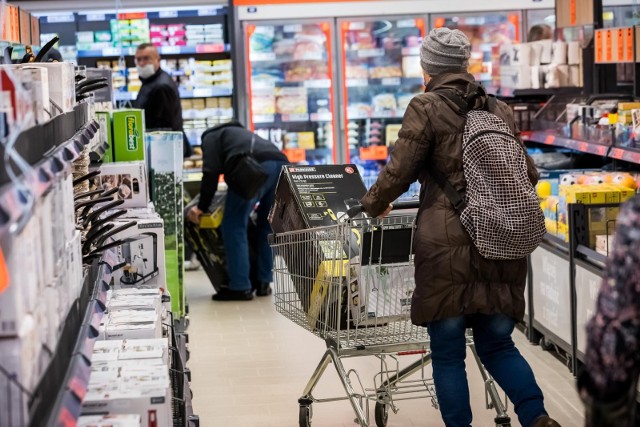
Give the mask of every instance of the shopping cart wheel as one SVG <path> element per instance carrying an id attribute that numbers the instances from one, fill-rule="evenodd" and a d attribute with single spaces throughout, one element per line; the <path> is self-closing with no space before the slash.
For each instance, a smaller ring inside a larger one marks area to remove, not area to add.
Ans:
<path id="1" fill-rule="evenodd" d="M 299 416 L 299 426 L 302 427 L 310 427 L 311 425 L 311 419 L 312 413 L 311 406 L 304 405 L 300 405 Z"/>
<path id="2" fill-rule="evenodd" d="M 499 416 L 495 418 L 495 423 L 496 427 L 511 427 L 510 417 L 506 415 L 502 416 Z"/>
<path id="3" fill-rule="evenodd" d="M 389 405 L 384 403 L 376 402 L 375 409 L 375 420 L 377 427 L 386 427 L 387 425 L 389 414 Z"/>

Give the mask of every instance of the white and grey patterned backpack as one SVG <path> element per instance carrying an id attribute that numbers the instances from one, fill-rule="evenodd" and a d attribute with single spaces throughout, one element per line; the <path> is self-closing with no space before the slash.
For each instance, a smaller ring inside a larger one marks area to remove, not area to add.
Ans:
<path id="1" fill-rule="evenodd" d="M 480 254 L 487 259 L 502 260 L 512 260 L 524 258 L 536 249 L 546 232 L 544 218 L 536 192 L 528 177 L 525 147 L 501 118 L 494 114 L 497 100 L 489 96 L 483 109 L 471 109 L 467 106 L 474 106 L 478 96 L 487 94 L 481 86 L 477 93 L 464 98 L 454 90 L 443 90 L 435 92 L 440 96 L 449 99 L 458 105 L 466 119 L 463 136 L 463 171 L 467 186 L 465 193 L 459 193 L 442 173 L 432 165 L 428 170 L 459 213 L 462 224 L 468 232 Z"/>

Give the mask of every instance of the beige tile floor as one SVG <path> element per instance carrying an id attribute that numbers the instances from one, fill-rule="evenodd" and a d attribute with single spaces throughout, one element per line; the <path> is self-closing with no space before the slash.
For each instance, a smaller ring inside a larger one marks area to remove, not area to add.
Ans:
<path id="1" fill-rule="evenodd" d="M 190 325 L 189 329 L 191 357 L 188 364 L 192 371 L 192 385 L 195 411 L 200 417 L 202 427 L 298 427 L 298 398 L 325 350 L 323 341 L 276 313 L 271 298 L 260 298 L 250 302 L 234 303 L 220 303 L 211 301 L 212 288 L 205 274 L 200 271 L 187 273 L 187 295 L 190 307 Z M 574 379 L 563 364 L 537 347 L 529 344 L 521 333 L 516 331 L 514 335 L 519 349 L 532 366 L 545 396 L 547 409 L 563 427 L 581 426 L 583 422 L 582 407 L 574 387 Z M 388 427 L 420 426 L 427 427 L 443 425 L 438 413 L 426 399 L 398 403 L 399 414 L 390 414 Z M 354 427 L 354 414 L 347 401 L 314 405 L 312 426 L 317 427 Z M 481 379 L 469 356 L 467 360 L 475 427 L 493 427 L 493 413 L 484 408 L 485 400 Z M 352 359 L 346 368 L 357 368 L 366 387 L 371 387 L 378 364 L 371 358 Z M 344 392 L 334 371 L 328 373 L 316 390 L 316 397 L 339 396 Z M 510 414 L 513 418 L 513 426 L 519 425 L 510 406 Z"/>

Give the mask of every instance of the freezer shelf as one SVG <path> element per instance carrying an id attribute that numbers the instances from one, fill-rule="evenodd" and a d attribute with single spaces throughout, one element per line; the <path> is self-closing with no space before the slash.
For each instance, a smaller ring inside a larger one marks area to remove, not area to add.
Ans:
<path id="1" fill-rule="evenodd" d="M 499 93 L 499 82 L 500 46 L 521 41 L 521 25 L 522 19 L 521 12 L 515 11 L 506 11 L 504 12 L 495 12 L 491 14 L 472 14 L 474 13 L 432 15 L 432 28 L 439 28 L 444 27 L 461 30 L 467 35 L 471 43 L 471 57 L 469 63 L 469 73 L 473 74 L 477 81 L 481 81 L 490 93 Z"/>
<path id="2" fill-rule="evenodd" d="M 260 136 L 271 141 L 283 151 L 292 163 L 307 164 L 327 164 L 336 162 L 337 154 L 334 150 L 334 94 L 332 56 L 333 27 L 329 21 L 308 21 L 301 23 L 245 23 L 245 31 L 247 42 L 247 77 L 249 92 L 250 127 Z"/>
<path id="3" fill-rule="evenodd" d="M 342 20 L 339 24 L 341 30 L 342 64 L 345 129 L 344 137 L 347 160 L 359 166 L 364 177 L 376 177 L 387 161 L 389 153 L 395 143 L 406 108 L 413 97 L 424 91 L 424 81 L 419 57 L 420 45 L 425 33 L 425 19 L 403 18 L 392 20 L 383 20 L 379 18 L 364 18 L 360 20 Z"/>

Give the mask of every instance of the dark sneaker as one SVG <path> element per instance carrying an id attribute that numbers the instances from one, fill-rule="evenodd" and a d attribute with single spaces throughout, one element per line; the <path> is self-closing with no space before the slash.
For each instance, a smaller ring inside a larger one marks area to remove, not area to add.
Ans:
<path id="1" fill-rule="evenodd" d="M 224 288 L 217 293 L 212 296 L 212 300 L 217 301 L 248 301 L 253 299 L 253 290 L 239 291 L 232 290 Z"/>
<path id="2" fill-rule="evenodd" d="M 535 419 L 537 420 L 533 423 L 532 427 L 561 427 L 559 423 L 549 417 L 549 416 L 545 415 Z"/>
<path id="3" fill-rule="evenodd" d="M 257 288 L 256 291 L 256 295 L 261 297 L 266 296 L 268 296 L 272 294 L 272 290 L 270 286 L 270 283 L 264 282 L 260 282 L 262 283 L 259 283 Z"/>

